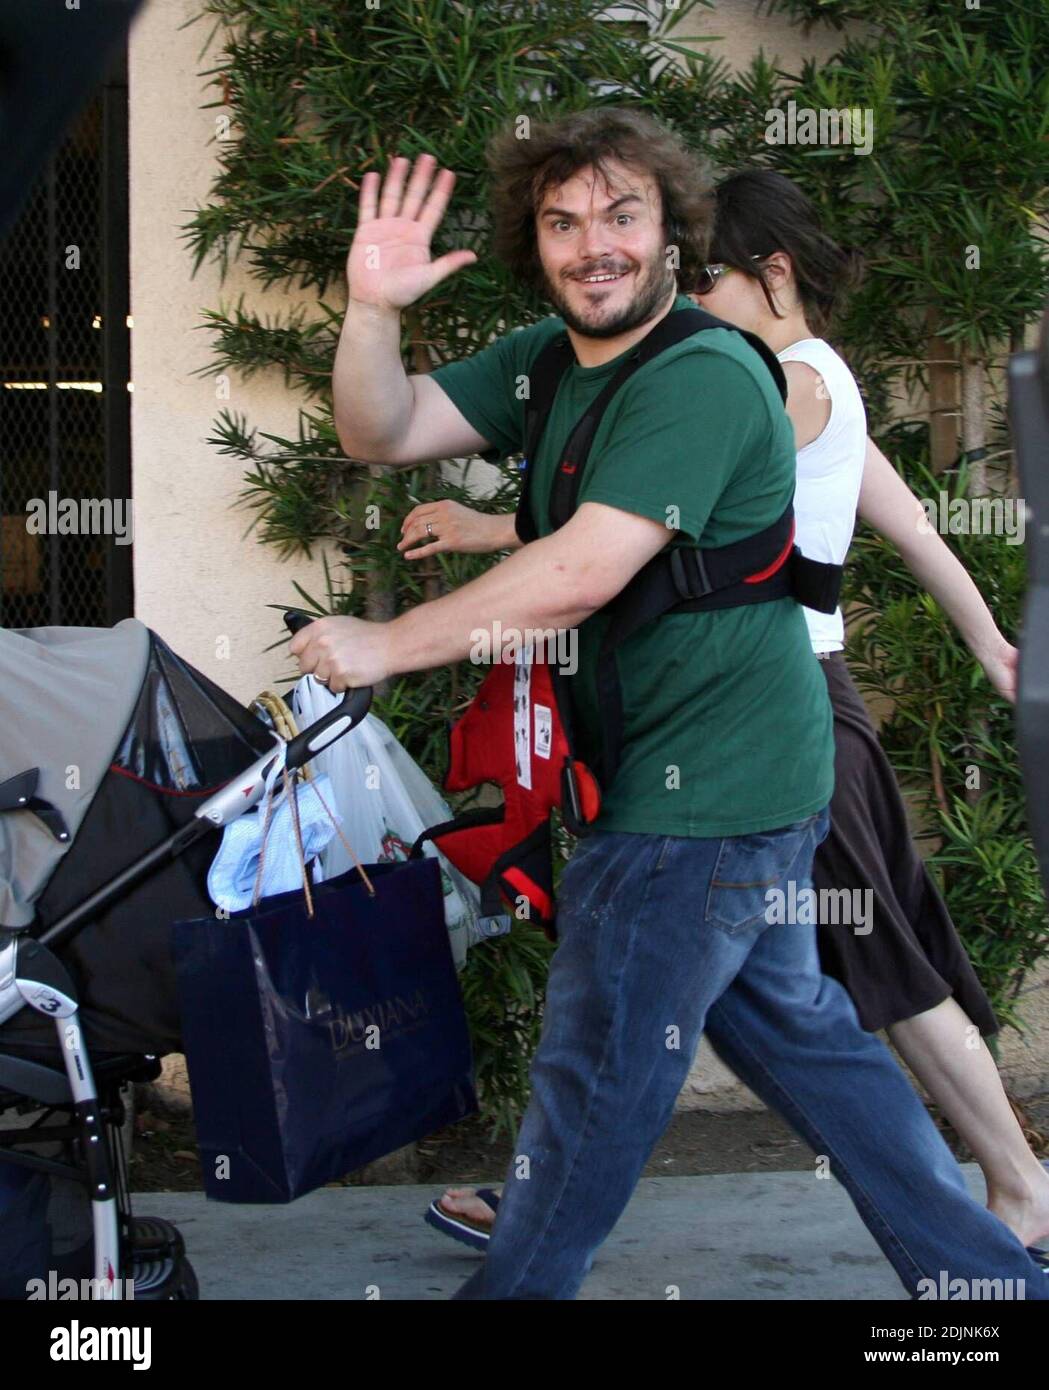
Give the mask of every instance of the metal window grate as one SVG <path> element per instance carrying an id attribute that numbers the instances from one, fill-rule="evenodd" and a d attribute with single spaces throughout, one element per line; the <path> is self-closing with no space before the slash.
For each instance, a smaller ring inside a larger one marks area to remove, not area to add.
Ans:
<path id="1" fill-rule="evenodd" d="M 131 545 L 117 543 L 130 524 L 127 136 L 126 72 L 123 57 L 41 172 L 37 186 L 0 252 L 0 624 L 10 628 L 56 625 L 109 626 L 132 613 Z M 36 516 L 47 529 L 36 533 Z"/>

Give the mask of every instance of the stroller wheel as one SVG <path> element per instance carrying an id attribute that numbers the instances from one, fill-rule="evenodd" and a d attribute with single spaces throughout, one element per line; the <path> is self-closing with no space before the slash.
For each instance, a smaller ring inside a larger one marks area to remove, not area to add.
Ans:
<path id="1" fill-rule="evenodd" d="M 188 1260 L 183 1259 L 181 1263 L 181 1279 L 174 1292 L 170 1296 L 173 1301 L 199 1301 L 199 1283 L 194 1269 Z"/>
<path id="2" fill-rule="evenodd" d="M 154 1217 L 131 1217 L 130 1222 L 131 1247 L 135 1257 L 142 1259 L 152 1256 L 159 1257 L 166 1255 L 175 1258 L 183 1256 L 185 1252 L 185 1245 L 181 1234 L 172 1223 L 162 1218 Z"/>
<path id="3" fill-rule="evenodd" d="M 170 1222 L 154 1217 L 131 1219 L 130 1245 L 136 1301 L 195 1301 L 199 1299 L 199 1287 L 195 1271 L 185 1255 L 185 1247 L 181 1234 Z"/>
<path id="4" fill-rule="evenodd" d="M 183 1256 L 174 1261 L 169 1259 L 136 1266 L 135 1301 L 199 1301 L 199 1286 L 196 1274 L 190 1262 Z"/>

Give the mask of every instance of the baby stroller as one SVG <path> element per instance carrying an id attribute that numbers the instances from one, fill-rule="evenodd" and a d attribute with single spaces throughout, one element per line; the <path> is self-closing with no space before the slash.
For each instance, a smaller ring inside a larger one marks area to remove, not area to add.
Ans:
<path id="1" fill-rule="evenodd" d="M 0 1282 L 3 1297 L 26 1298 L 29 1281 L 64 1289 L 71 1278 L 93 1298 L 132 1297 L 150 1301 L 195 1298 L 197 1284 L 179 1233 L 169 1222 L 132 1217 L 122 1136 L 122 1087 L 158 1076 L 160 1056 L 181 1049 L 175 973 L 168 942 L 172 922 L 212 914 L 205 881 L 217 846 L 213 834 L 256 805 L 283 739 L 180 657 L 142 623 L 129 618 L 108 629 L 58 627 L 0 631 L 0 682 L 8 700 L 0 730 Z M 286 767 L 294 769 L 360 722 L 369 707 L 371 690 L 358 690 L 286 744 Z M 284 620 L 293 632 L 310 619 L 290 612 Z"/>

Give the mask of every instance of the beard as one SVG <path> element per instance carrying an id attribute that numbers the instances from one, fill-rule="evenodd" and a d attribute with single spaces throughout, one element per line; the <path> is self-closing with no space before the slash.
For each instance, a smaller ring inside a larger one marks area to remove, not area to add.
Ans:
<path id="1" fill-rule="evenodd" d="M 555 309 L 567 326 L 582 336 L 598 339 L 611 338 L 634 329 L 650 319 L 676 286 L 676 277 L 660 251 L 639 269 L 636 279 L 635 292 L 629 303 L 609 315 L 608 309 L 599 304 L 590 309 L 585 317 L 576 312 L 567 301 L 559 280 L 555 283 L 544 270 L 544 280 L 548 296 Z M 619 262 L 588 268 L 585 274 L 628 272 L 634 267 Z"/>

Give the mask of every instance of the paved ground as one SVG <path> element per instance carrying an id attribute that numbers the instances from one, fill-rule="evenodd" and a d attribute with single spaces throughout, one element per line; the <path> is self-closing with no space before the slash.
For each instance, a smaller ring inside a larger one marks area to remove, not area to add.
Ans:
<path id="1" fill-rule="evenodd" d="M 905 1297 L 900 1283 L 838 1184 L 808 1171 L 643 1179 L 615 1231 L 601 1250 L 580 1297 L 593 1300 L 666 1300 L 669 1286 L 676 1286 L 682 1299 L 896 1300 Z M 147 1193 L 134 1197 L 134 1211 L 168 1217 L 181 1228 L 205 1299 L 364 1299 L 373 1285 L 383 1300 L 435 1300 L 448 1298 L 484 1258 L 426 1226 L 421 1215 L 440 1189 L 431 1185 L 324 1189 L 283 1207 L 238 1206 L 209 1202 L 198 1193 Z M 983 1179 L 974 1164 L 964 1168 L 972 1193 L 983 1200 Z"/>

